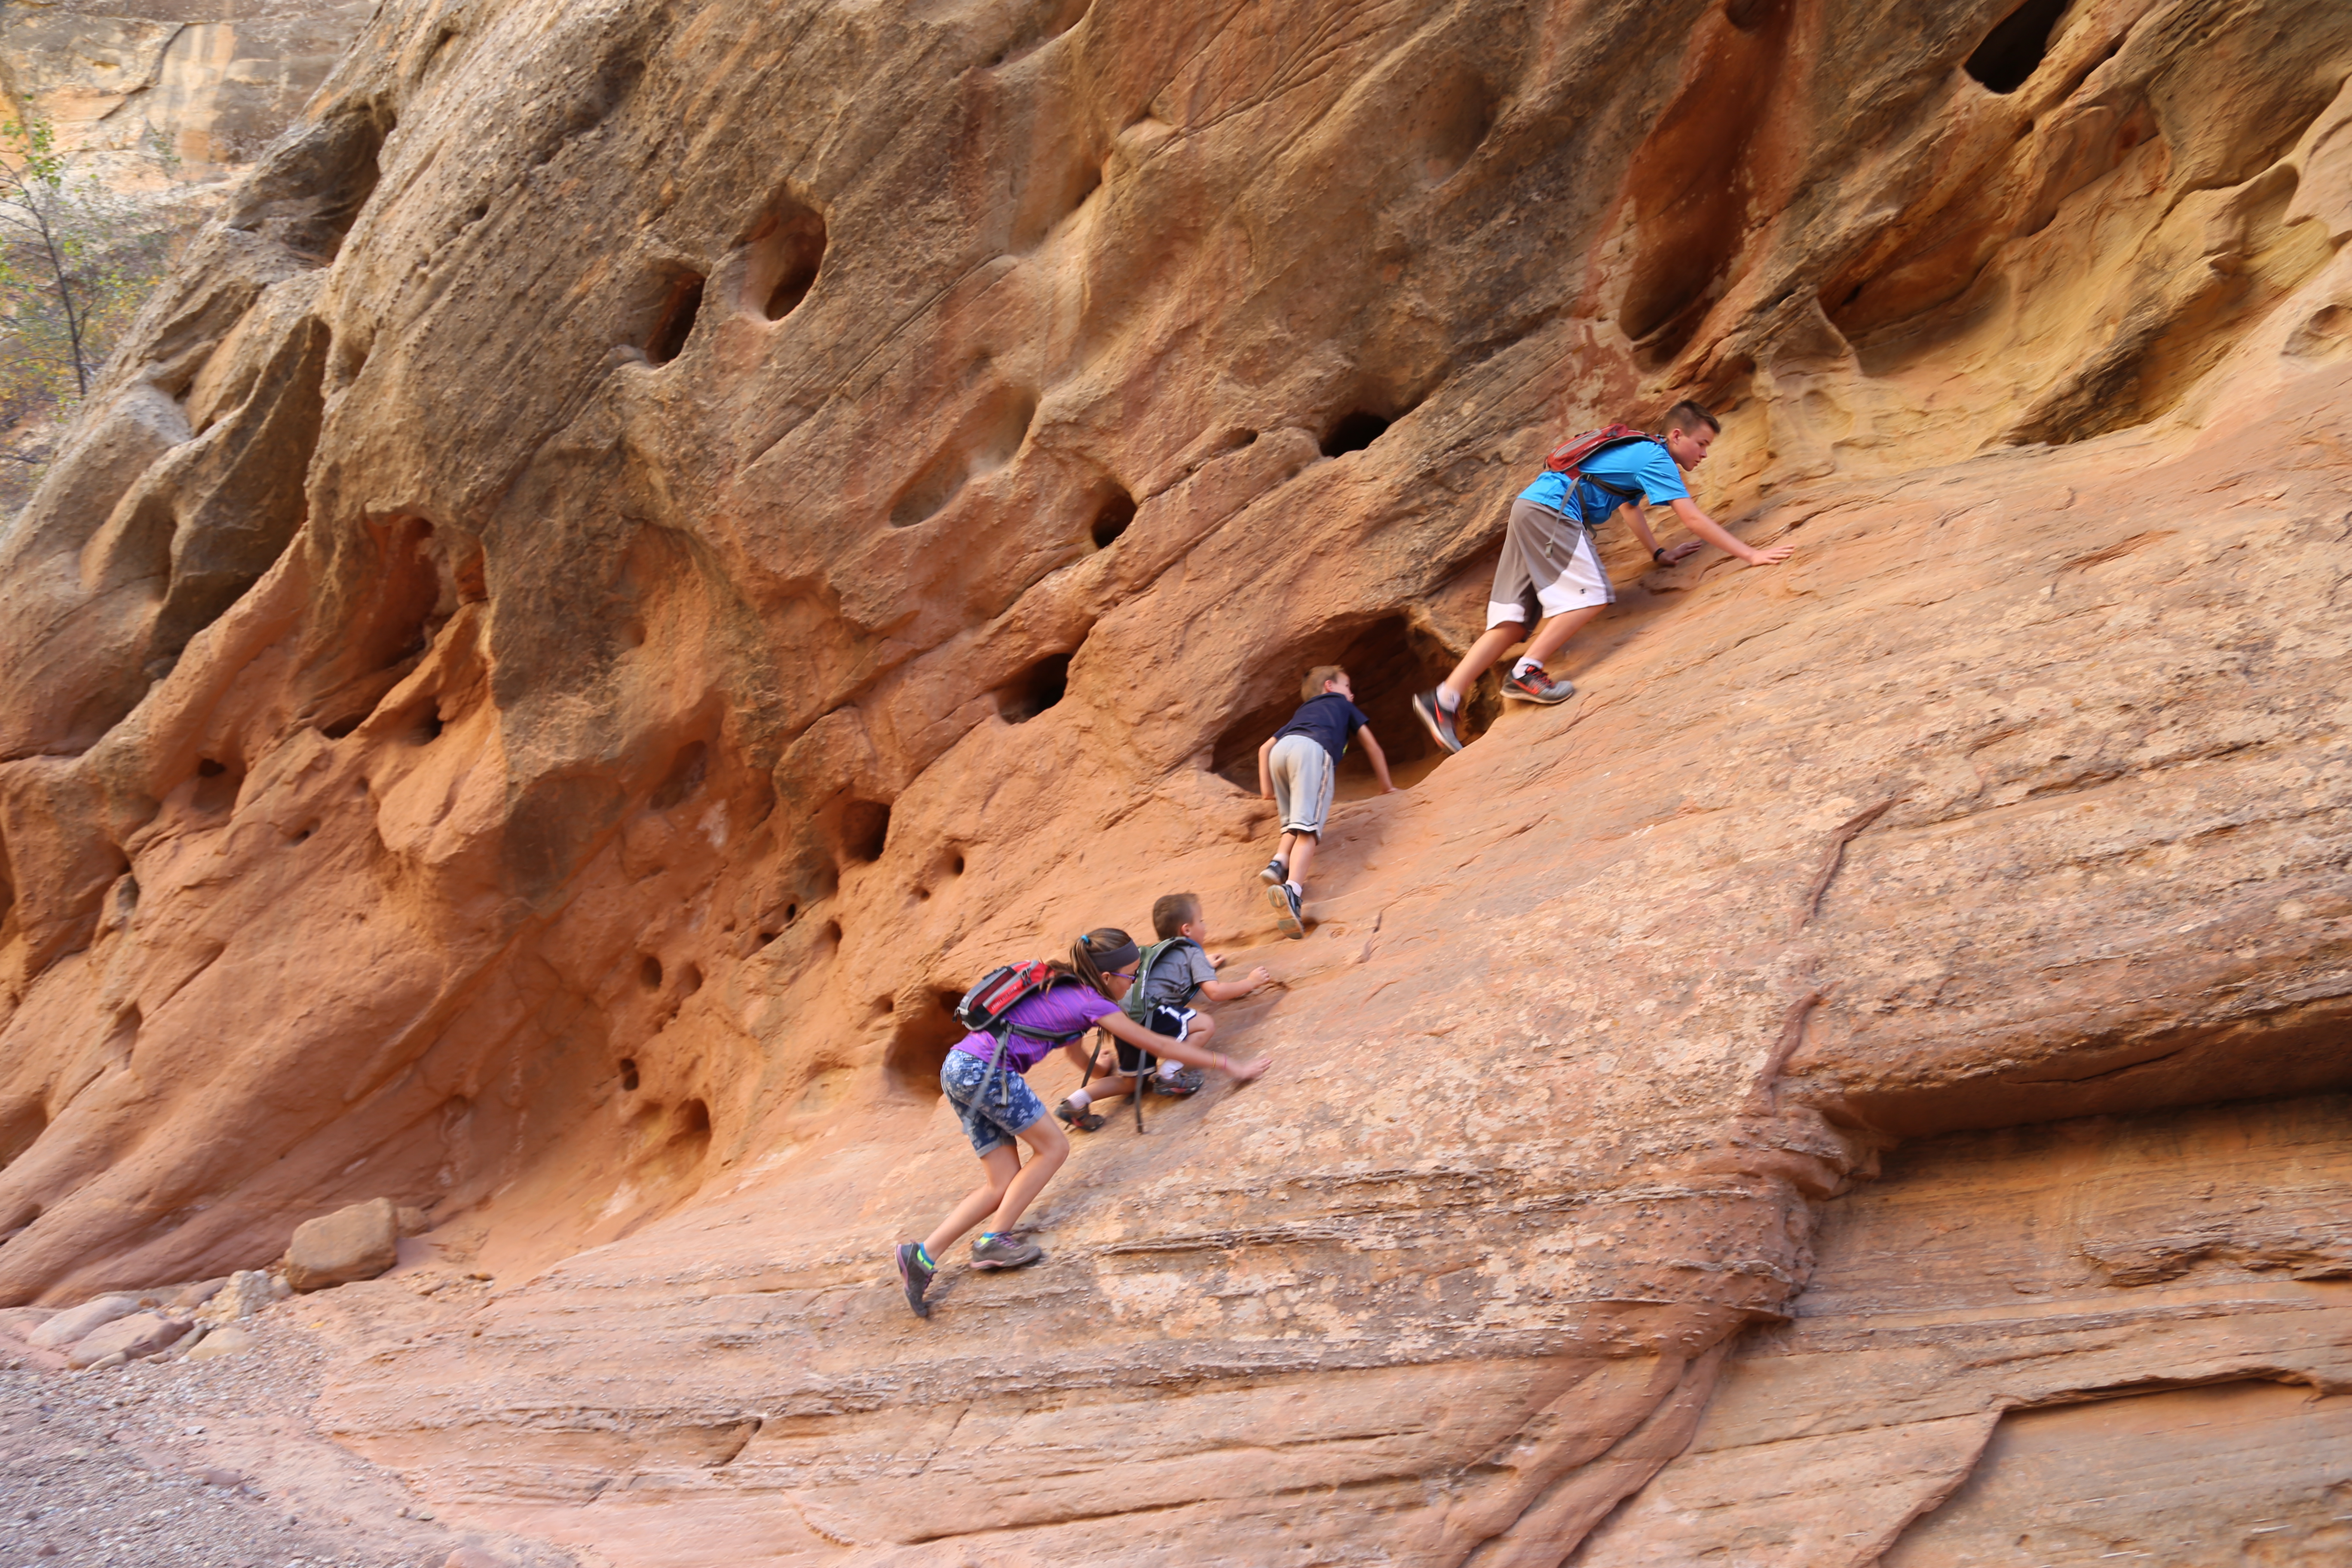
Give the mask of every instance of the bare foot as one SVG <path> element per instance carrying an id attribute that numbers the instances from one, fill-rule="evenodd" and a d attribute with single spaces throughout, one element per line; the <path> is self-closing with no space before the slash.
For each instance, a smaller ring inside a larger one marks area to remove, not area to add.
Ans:
<path id="1" fill-rule="evenodd" d="M 1236 1083 L 1246 1083 L 1262 1076 L 1271 1065 L 1271 1056 L 1264 1056 L 1245 1063 L 1234 1063 L 1230 1075 Z"/>

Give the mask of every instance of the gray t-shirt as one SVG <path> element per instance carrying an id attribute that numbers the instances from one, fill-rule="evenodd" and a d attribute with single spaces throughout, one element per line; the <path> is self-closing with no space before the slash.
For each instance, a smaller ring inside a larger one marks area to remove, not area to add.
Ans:
<path id="1" fill-rule="evenodd" d="M 1215 980 L 1217 972 L 1209 963 L 1205 952 L 1196 944 L 1186 939 L 1160 955 L 1145 983 L 1145 997 L 1148 1005 L 1181 1006 L 1198 984 Z"/>

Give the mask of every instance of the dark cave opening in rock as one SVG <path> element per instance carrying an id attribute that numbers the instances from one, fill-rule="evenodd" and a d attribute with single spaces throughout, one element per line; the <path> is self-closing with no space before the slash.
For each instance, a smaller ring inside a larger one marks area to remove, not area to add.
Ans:
<path id="1" fill-rule="evenodd" d="M 1098 503 L 1089 531 L 1090 540 L 1097 550 L 1107 548 L 1122 536 L 1131 523 L 1138 510 L 1136 500 L 1121 487 L 1113 485 Z"/>
<path id="2" fill-rule="evenodd" d="M 1250 693 L 1256 700 L 1249 710 L 1220 735 L 1212 753 L 1212 771 L 1249 792 L 1256 792 L 1258 747 L 1285 723 L 1304 700 L 1299 684 L 1308 668 L 1332 663 L 1347 669 L 1355 698 L 1393 772 L 1431 755 L 1433 745 L 1410 707 L 1413 693 L 1433 687 L 1450 669 L 1456 657 L 1399 612 L 1367 624 L 1344 626 L 1302 647 L 1280 668 L 1281 683 Z M 1341 764 L 1338 781 L 1343 793 L 1351 782 L 1371 780 L 1370 766 L 1360 745 L 1351 745 Z"/>
<path id="3" fill-rule="evenodd" d="M 1332 426 L 1320 443 L 1320 448 L 1327 457 L 1336 457 L 1367 448 L 1391 427 L 1391 420 L 1365 409 L 1356 409 L 1344 416 Z"/>
<path id="4" fill-rule="evenodd" d="M 880 859 L 886 847 L 890 819 L 890 807 L 885 804 L 854 799 L 845 809 L 841 820 L 841 841 L 844 852 L 855 860 L 870 863 Z"/>
<path id="5" fill-rule="evenodd" d="M 1024 723 L 1059 703 L 1066 693 L 1072 653 L 1065 652 L 1044 658 L 996 693 L 999 715 L 1009 724 Z"/>
<path id="6" fill-rule="evenodd" d="M 799 306 L 811 291 L 822 268 L 829 238 L 824 217 L 812 207 L 785 196 L 760 225 L 746 244 L 749 253 L 743 279 L 742 306 L 771 321 L 782 321 Z"/>
<path id="7" fill-rule="evenodd" d="M 700 274 L 688 274 L 682 276 L 673 287 L 647 340 L 645 352 L 648 360 L 657 366 L 676 359 L 688 342 L 698 319 L 702 301 L 706 279 Z"/>
<path id="8" fill-rule="evenodd" d="M 891 1040 L 886 1051 L 885 1063 L 887 1080 L 895 1091 L 913 1099 L 932 1100 L 940 1094 L 940 1070 L 950 1050 L 967 1032 L 954 1018 L 954 1008 L 961 999 L 961 993 L 925 991 L 917 1000 L 895 1009 Z"/>
<path id="9" fill-rule="evenodd" d="M 2053 30 L 2069 7 L 2072 0 L 2027 0 L 1993 28 L 1965 63 L 1966 72 L 1993 93 L 2013 93 L 2029 79 L 2045 57 Z"/>
<path id="10" fill-rule="evenodd" d="M 630 1058 L 624 1058 L 618 1063 L 620 1089 L 625 1092 L 635 1092 L 641 1084 L 637 1062 Z"/>

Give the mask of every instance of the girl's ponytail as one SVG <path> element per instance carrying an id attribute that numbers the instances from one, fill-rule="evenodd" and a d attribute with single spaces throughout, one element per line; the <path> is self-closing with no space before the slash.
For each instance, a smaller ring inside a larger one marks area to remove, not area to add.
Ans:
<path id="1" fill-rule="evenodd" d="M 1139 952 L 1126 931 L 1114 928 L 1096 928 L 1074 942 L 1070 952 L 1069 970 L 1076 977 L 1107 998 L 1110 996 L 1108 973 L 1121 970 L 1139 957 Z"/>

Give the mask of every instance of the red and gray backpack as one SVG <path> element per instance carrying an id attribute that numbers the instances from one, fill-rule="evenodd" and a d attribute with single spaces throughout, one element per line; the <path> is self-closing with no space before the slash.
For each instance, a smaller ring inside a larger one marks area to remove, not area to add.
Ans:
<path id="1" fill-rule="evenodd" d="M 1018 1034 L 1028 1039 L 1057 1041 L 1079 1037 L 1036 1030 L 1011 1022 L 1010 1014 L 1017 1003 L 1044 994 L 1059 982 L 1077 983 L 1074 977 L 1043 961 L 1025 961 L 992 969 L 966 993 L 955 1009 L 956 1021 L 971 1032 L 990 1035 L 996 1043 L 980 1093 L 983 1099 L 992 1081 L 998 1086 L 1000 1105 L 1005 1102 L 1010 1093 L 1000 1076 L 1003 1054 L 1011 1035 Z"/>
<path id="2" fill-rule="evenodd" d="M 1580 434 L 1555 447 L 1546 459 L 1545 468 L 1565 474 L 1570 481 L 1570 491 L 1579 483 L 1590 484 L 1622 502 L 1639 498 L 1640 490 L 1622 488 L 1583 473 L 1581 466 L 1594 457 L 1634 441 L 1663 442 L 1663 438 L 1618 422 L 1600 428 Z"/>

